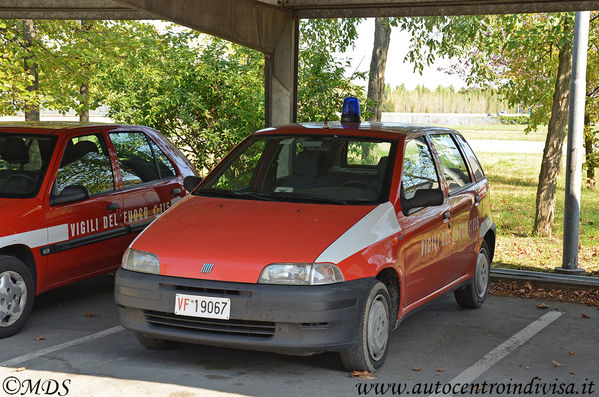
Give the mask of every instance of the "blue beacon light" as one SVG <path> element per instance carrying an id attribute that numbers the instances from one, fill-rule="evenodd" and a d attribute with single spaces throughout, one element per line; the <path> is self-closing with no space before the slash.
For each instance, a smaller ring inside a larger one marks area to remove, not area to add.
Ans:
<path id="1" fill-rule="evenodd" d="M 352 97 L 348 97 L 344 99 L 342 113 L 341 122 L 354 123 L 361 123 L 360 112 L 360 107 L 358 98 Z"/>

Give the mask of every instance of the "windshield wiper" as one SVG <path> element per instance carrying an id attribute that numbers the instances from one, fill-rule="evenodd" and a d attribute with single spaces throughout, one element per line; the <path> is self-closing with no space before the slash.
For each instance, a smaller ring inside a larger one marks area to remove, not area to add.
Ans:
<path id="1" fill-rule="evenodd" d="M 313 194 L 292 192 L 275 192 L 271 193 L 267 193 L 272 197 L 276 199 L 277 198 L 283 198 L 287 199 L 291 201 L 310 202 L 322 203 L 335 204 L 340 204 L 344 205 L 347 204 L 347 201 L 340 199 L 331 198 Z"/>
<path id="2" fill-rule="evenodd" d="M 192 193 L 195 195 L 203 195 L 220 197 L 233 198 L 242 198 L 240 199 L 251 198 L 266 201 L 273 201 L 273 198 L 264 194 L 250 191 L 233 191 L 224 189 L 212 188 L 205 189 L 197 189 Z"/>

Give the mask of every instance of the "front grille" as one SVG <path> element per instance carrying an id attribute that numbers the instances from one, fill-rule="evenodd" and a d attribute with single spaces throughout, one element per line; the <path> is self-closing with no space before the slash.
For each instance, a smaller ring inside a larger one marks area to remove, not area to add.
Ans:
<path id="1" fill-rule="evenodd" d="M 151 311 L 143 311 L 147 322 L 155 326 L 184 329 L 204 333 L 221 334 L 265 338 L 272 337 L 275 332 L 275 323 L 270 322 L 239 320 L 224 320 L 200 318 L 185 316 L 181 316 L 170 313 Z"/>
<path id="2" fill-rule="evenodd" d="M 189 292 L 202 293 L 213 294 L 221 296 L 233 295 L 234 296 L 242 296 L 251 297 L 252 295 L 251 291 L 224 289 L 201 287 L 187 286 L 164 283 L 160 283 L 160 287 L 163 289 L 168 290 L 179 292 Z"/>

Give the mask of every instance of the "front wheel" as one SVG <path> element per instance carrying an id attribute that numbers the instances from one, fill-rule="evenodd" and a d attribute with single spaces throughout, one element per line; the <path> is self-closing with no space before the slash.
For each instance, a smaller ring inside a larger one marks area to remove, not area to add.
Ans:
<path id="1" fill-rule="evenodd" d="M 341 359 L 346 369 L 350 371 L 374 371 L 382 366 L 386 358 L 388 351 L 391 328 L 395 322 L 391 317 L 391 304 L 389 294 L 385 285 L 381 282 L 377 281 L 372 288 L 364 305 L 360 327 L 360 331 L 358 343 L 353 349 L 340 353 Z"/>
<path id="2" fill-rule="evenodd" d="M 467 308 L 476 308 L 481 307 L 485 300 L 487 295 L 489 285 L 490 273 L 490 258 L 488 246 L 484 240 L 479 251 L 473 277 L 468 285 L 462 288 L 455 290 L 454 293 L 457 303 L 461 306 Z"/>
<path id="3" fill-rule="evenodd" d="M 11 256 L 0 255 L 0 338 L 4 338 L 16 334 L 25 324 L 32 310 L 34 297 L 34 288 L 33 279 L 29 270 L 21 260 Z"/>

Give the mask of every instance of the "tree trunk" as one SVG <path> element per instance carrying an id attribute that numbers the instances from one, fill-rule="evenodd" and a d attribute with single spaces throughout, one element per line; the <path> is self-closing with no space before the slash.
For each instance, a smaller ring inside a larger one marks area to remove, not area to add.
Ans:
<path id="1" fill-rule="evenodd" d="M 556 196 L 555 197 L 557 176 L 562 154 L 563 143 L 567 132 L 569 96 L 569 89 L 571 78 L 571 57 L 572 53 L 570 44 L 566 44 L 559 52 L 559 62 L 552 107 L 552 111 L 548 127 L 548 132 L 545 144 L 536 198 L 536 213 L 533 231 L 534 235 L 549 237 L 551 236 L 554 220 Z"/>
<path id="2" fill-rule="evenodd" d="M 80 110 L 79 115 L 80 122 L 85 122 L 85 123 L 89 122 L 89 85 L 86 81 L 86 83 L 82 83 L 80 87 L 81 102 L 81 104 L 85 106 Z"/>
<path id="3" fill-rule="evenodd" d="M 89 122 L 89 80 L 87 77 L 84 82 L 82 82 L 80 86 L 81 103 L 81 109 L 79 112 L 79 118 L 80 122 Z M 93 25 L 93 21 L 89 20 L 81 20 L 80 23 L 82 30 L 87 31 L 91 30 Z M 86 70 L 89 66 L 85 64 L 85 60 L 81 67 Z"/>
<path id="4" fill-rule="evenodd" d="M 587 163 L 587 171 L 586 169 L 587 177 L 587 181 L 589 188 L 594 189 L 595 185 L 595 168 L 593 162 L 589 161 Z M 593 155 L 593 136 L 590 134 L 585 137 L 584 143 L 585 147 L 586 157 L 589 158 Z"/>
<path id="5" fill-rule="evenodd" d="M 381 121 L 385 79 L 384 78 L 387 59 L 387 55 L 390 41 L 391 28 L 389 22 L 389 18 L 375 18 L 375 25 L 374 45 L 372 53 L 370 68 L 367 97 L 371 101 L 372 105 L 369 110 L 373 113 L 373 117 L 369 117 L 369 121 Z"/>
<path id="6" fill-rule="evenodd" d="M 25 121 L 39 121 L 40 119 L 38 96 L 39 86 L 38 69 L 37 71 L 38 66 L 33 57 L 30 55 L 24 58 L 24 69 L 32 78 L 31 83 L 27 88 L 27 90 L 34 93 L 33 99 L 28 100 L 25 106 Z M 23 37 L 26 48 L 31 48 L 36 37 L 36 29 L 34 20 L 23 20 Z"/>

